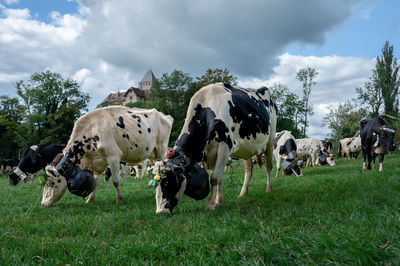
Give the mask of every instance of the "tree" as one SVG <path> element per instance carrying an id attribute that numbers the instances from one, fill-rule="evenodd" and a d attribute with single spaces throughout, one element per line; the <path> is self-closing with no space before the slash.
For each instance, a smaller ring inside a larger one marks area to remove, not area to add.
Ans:
<path id="1" fill-rule="evenodd" d="M 220 82 L 227 83 L 233 85 L 237 85 L 237 77 L 231 75 L 228 69 L 221 69 L 217 68 L 212 70 L 213 69 L 207 69 L 206 73 L 199 77 L 196 77 L 198 84 L 199 88 L 201 88 L 207 85 Z"/>
<path id="2" fill-rule="evenodd" d="M 307 136 L 306 135 L 306 132 L 309 125 L 309 116 L 314 115 L 313 110 L 311 106 L 309 106 L 309 100 L 311 92 L 311 87 L 317 83 L 312 80 L 319 74 L 314 68 L 307 67 L 309 68 L 301 69 L 296 73 L 296 79 L 298 79 L 301 83 L 302 81 L 303 90 L 303 94 L 301 107 L 302 107 L 300 114 L 301 114 L 300 122 L 302 125 L 302 129 L 301 129 L 303 137 Z"/>
<path id="3" fill-rule="evenodd" d="M 287 85 L 279 83 L 275 83 L 274 85 L 270 87 L 271 94 L 271 98 L 274 100 L 278 107 L 277 122 L 277 132 L 284 130 L 292 131 L 293 136 L 297 138 L 301 137 L 301 133 L 298 128 L 298 116 L 300 111 L 301 101 L 299 101 L 297 95 L 289 91 Z"/>
<path id="4" fill-rule="evenodd" d="M 24 108 L 20 104 L 17 98 L 11 98 L 7 96 L 0 96 L 0 144 L 0 158 L 17 158 L 19 148 L 19 144 L 21 140 L 19 136 L 20 136 L 21 132 L 19 132 L 20 124 L 22 121 L 24 113 Z"/>
<path id="5" fill-rule="evenodd" d="M 382 50 L 382 57 L 377 57 L 376 62 L 373 78 L 375 86 L 381 89 L 383 101 L 384 101 L 384 113 L 391 115 L 397 115 L 399 112 L 399 87 L 400 83 L 399 74 L 399 67 L 397 64 L 397 60 L 393 54 L 393 46 L 389 46 L 389 42 L 385 42 L 385 44 Z"/>
<path id="6" fill-rule="evenodd" d="M 363 112 L 357 111 L 357 104 L 347 101 L 338 105 L 337 109 L 329 108 L 329 112 L 323 119 L 323 126 L 326 125 L 330 128 L 331 132 L 329 133 L 329 137 L 337 142 L 341 139 L 349 137 L 353 137 L 360 129 L 360 121 L 363 117 Z"/>
<path id="7" fill-rule="evenodd" d="M 128 104 L 129 107 L 154 108 L 165 114 L 170 115 L 175 119 L 172 127 L 169 145 L 173 145 L 177 139 L 183 126 L 189 102 L 194 93 L 198 90 L 198 86 L 190 75 L 179 70 L 174 70 L 171 74 L 165 73 L 162 75 L 160 79 L 155 79 L 150 90 L 148 100 L 144 103 L 140 103 Z"/>
<path id="8" fill-rule="evenodd" d="M 366 111 L 367 116 L 372 117 L 373 117 L 377 116 L 380 112 L 382 108 L 383 104 L 383 100 L 382 93 L 381 89 L 373 84 L 373 82 L 366 82 L 364 86 L 364 88 L 360 87 L 356 87 L 356 93 L 358 94 L 357 99 L 361 106 L 364 106 Z"/>
<path id="9" fill-rule="evenodd" d="M 90 98 L 88 94 L 81 92 L 77 82 L 71 79 L 65 80 L 60 74 L 47 71 L 39 73 L 34 73 L 28 81 L 20 81 L 16 83 L 17 94 L 22 98 L 23 104 L 27 112 L 24 119 L 28 127 L 28 132 L 24 135 L 29 145 L 34 144 L 40 144 L 52 142 L 55 143 L 66 143 L 72 130 L 74 121 L 82 115 L 84 111 L 87 111 L 87 105 Z"/>

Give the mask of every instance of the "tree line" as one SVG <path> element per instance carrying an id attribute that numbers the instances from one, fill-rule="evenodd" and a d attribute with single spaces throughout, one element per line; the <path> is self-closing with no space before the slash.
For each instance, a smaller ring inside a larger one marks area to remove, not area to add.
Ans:
<path id="1" fill-rule="evenodd" d="M 75 120 L 88 111 L 89 95 L 81 91 L 76 81 L 69 79 L 64 79 L 60 74 L 47 71 L 35 73 L 28 80 L 16 82 L 15 86 L 18 97 L 0 96 L 0 140 L 3 145 L 0 146 L 0 158 L 17 158 L 23 150 L 32 145 L 50 143 L 67 143 Z M 382 50 L 382 56 L 377 56 L 376 65 L 368 82 L 363 87 L 355 88 L 358 97 L 340 104 L 336 109 L 330 108 L 322 123 L 330 129 L 328 138 L 336 142 L 341 138 L 353 136 L 359 128 L 359 121 L 364 118 L 373 117 L 381 113 L 385 113 L 395 116 L 399 116 L 399 68 L 393 54 L 393 48 L 387 41 Z M 224 82 L 237 85 L 237 77 L 231 74 L 229 69 L 207 69 L 203 75 L 194 77 L 180 70 L 175 70 L 170 73 L 165 73 L 153 82 L 147 101 L 127 104 L 127 107 L 154 108 L 173 117 L 174 121 L 170 139 L 170 146 L 174 144 L 184 123 L 187 107 L 192 96 L 201 88 L 211 83 Z M 277 132 L 283 130 L 290 130 L 296 138 L 306 137 L 310 118 L 314 113 L 310 102 L 310 98 L 318 71 L 313 68 L 310 67 L 298 70 L 296 77 L 303 89 L 303 95 L 295 95 L 287 85 L 281 83 L 273 84 L 270 88 L 271 96 L 278 105 Z M 99 104 L 98 108 L 105 106 Z"/>

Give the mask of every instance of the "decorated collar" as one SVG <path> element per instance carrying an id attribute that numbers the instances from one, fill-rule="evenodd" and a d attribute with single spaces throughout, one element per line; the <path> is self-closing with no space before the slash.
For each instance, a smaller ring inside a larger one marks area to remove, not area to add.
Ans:
<path id="1" fill-rule="evenodd" d="M 20 179 L 24 181 L 27 177 L 27 176 L 22 170 L 17 167 L 14 171 L 14 172 Z"/>

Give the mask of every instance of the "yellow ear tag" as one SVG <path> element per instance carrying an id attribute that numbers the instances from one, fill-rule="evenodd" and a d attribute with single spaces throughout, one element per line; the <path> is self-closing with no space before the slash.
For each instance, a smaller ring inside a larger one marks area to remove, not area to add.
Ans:
<path id="1" fill-rule="evenodd" d="M 375 136 L 376 134 L 374 131 L 372 135 Z"/>
<path id="2" fill-rule="evenodd" d="M 161 178 L 160 174 L 158 174 L 154 176 L 154 180 L 156 181 L 160 181 L 161 179 Z"/>

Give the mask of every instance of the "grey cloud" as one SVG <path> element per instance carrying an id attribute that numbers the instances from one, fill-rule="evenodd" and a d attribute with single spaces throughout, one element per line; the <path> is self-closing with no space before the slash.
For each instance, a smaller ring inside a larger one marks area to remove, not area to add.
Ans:
<path id="1" fill-rule="evenodd" d="M 295 42 L 323 44 L 325 32 L 340 24 L 351 15 L 352 8 L 361 1 L 356 0 L 326 1 L 313 0 L 303 1 L 220 1 L 210 0 L 190 2 L 182 0 L 176 1 L 140 1 L 122 0 L 86 1 L 82 0 L 79 2 L 89 8 L 88 25 L 82 38 L 82 42 L 93 47 L 93 54 L 112 64 L 136 71 L 143 70 L 143 65 L 151 64 L 157 71 L 168 72 L 176 68 L 195 74 L 201 73 L 209 67 L 226 67 L 236 74 L 247 76 L 267 76 L 275 63 L 274 58 L 289 44 Z"/>

